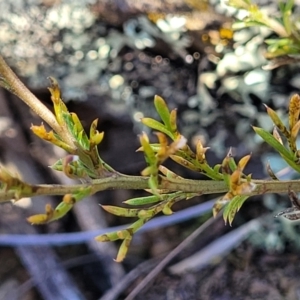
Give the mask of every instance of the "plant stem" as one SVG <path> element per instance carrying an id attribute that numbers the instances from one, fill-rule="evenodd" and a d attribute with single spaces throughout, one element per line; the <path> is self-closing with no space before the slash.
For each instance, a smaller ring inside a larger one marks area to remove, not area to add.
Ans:
<path id="1" fill-rule="evenodd" d="M 114 174 L 111 177 L 93 180 L 90 184 L 64 185 L 47 185 L 43 184 L 39 185 L 28 185 L 29 188 L 23 191 L 19 191 L 16 189 L 9 189 L 0 191 L 0 202 L 5 202 L 14 199 L 19 199 L 25 197 L 31 197 L 45 195 L 62 195 L 75 193 L 85 188 L 91 188 L 91 194 L 108 189 L 130 189 L 141 190 L 149 188 L 148 181 L 148 177 L 136 176 L 131 176 Z M 179 179 L 169 179 L 162 177 L 158 189 L 165 189 L 171 191 L 178 191 L 202 194 L 216 194 L 225 193 L 229 190 L 224 181 L 201 180 Z M 300 181 L 298 180 L 283 181 L 263 180 L 253 180 L 252 182 L 256 184 L 255 190 L 249 194 L 250 196 L 271 193 L 285 193 L 291 190 L 296 192 L 300 192 Z"/>
<path id="2" fill-rule="evenodd" d="M 7 64 L 0 54 L 0 86 L 1 86 L 14 94 L 18 97 L 25 103 L 39 116 L 66 142 L 71 146 L 75 148 L 72 139 L 71 135 L 62 127 L 58 123 L 53 113 L 38 99 L 30 91 L 20 80 L 12 70 Z"/>

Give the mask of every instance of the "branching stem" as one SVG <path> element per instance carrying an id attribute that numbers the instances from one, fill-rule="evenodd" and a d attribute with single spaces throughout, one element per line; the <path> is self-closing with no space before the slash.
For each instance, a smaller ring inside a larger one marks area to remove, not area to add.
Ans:
<path id="1" fill-rule="evenodd" d="M 149 188 L 148 183 L 149 177 L 120 175 L 114 175 L 111 177 L 92 180 L 91 184 L 63 185 L 59 185 L 53 184 L 29 185 L 29 188 L 17 194 L 17 198 L 41 196 L 42 195 L 60 195 L 71 194 L 79 190 L 86 188 L 91 188 L 91 194 L 108 189 L 128 189 L 141 190 Z M 170 179 L 162 178 L 158 188 L 173 191 L 178 191 L 203 194 L 216 194 L 225 193 L 229 190 L 224 181 L 201 180 L 179 179 Z M 290 189 L 296 192 L 300 192 L 300 181 L 298 180 L 283 181 L 263 180 L 253 180 L 252 182 L 256 184 L 256 187 L 250 195 L 259 195 L 269 193 L 287 193 Z M 4 190 L 0 191 L 0 202 L 5 202 L 16 197 L 16 193 L 14 189 L 9 189 L 6 191 Z"/>

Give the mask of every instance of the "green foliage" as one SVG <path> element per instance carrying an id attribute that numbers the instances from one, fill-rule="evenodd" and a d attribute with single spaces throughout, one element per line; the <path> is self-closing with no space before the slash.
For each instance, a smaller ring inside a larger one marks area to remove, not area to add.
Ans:
<path id="1" fill-rule="evenodd" d="M 98 236 L 95 240 L 104 242 L 108 241 L 123 240 L 116 261 L 122 261 L 125 257 L 134 233 L 153 217 L 160 213 L 167 215 L 173 214 L 172 207 L 176 202 L 189 199 L 202 194 L 226 191 L 225 195 L 218 199 L 212 209 L 215 217 L 225 205 L 223 216 L 225 221 L 232 225 L 235 215 L 250 196 L 256 194 L 264 193 L 269 183 L 253 180 L 250 175 L 245 175 L 244 170 L 250 159 L 250 155 L 246 155 L 236 162 L 230 150 L 221 163 L 210 167 L 205 155 L 208 149 L 199 140 L 194 151 L 187 145 L 187 141 L 179 132 L 176 123 L 176 110 L 170 111 L 162 97 L 155 96 L 154 105 L 162 122 L 149 118 L 142 119 L 143 123 L 156 131 L 157 143 L 151 143 L 148 136 L 144 133 L 140 135 L 141 146 L 137 151 L 143 151 L 147 167 L 141 172 L 142 177 L 127 176 L 116 171 L 104 162 L 99 155 L 97 147 L 103 139 L 103 133 L 97 132 L 97 120 L 91 123 L 89 137 L 76 114 L 70 113 L 61 99 L 59 86 L 52 77 L 50 90 L 54 107 L 55 118 L 61 128 L 65 129 L 67 133 L 63 136 L 56 132 L 52 131 L 47 132 L 44 125 L 31 127 L 32 131 L 39 137 L 66 150 L 70 154 L 55 163 L 52 168 L 63 173 L 70 178 L 80 179 L 85 184 L 64 188 L 49 185 L 48 190 L 44 187 L 27 184 L 3 169 L 0 170 L 0 178 L 1 182 L 0 199 L 4 201 L 13 198 L 18 199 L 22 197 L 38 195 L 42 193 L 51 194 L 65 194 L 62 201 L 54 210 L 50 205 L 46 205 L 45 214 L 40 214 L 29 217 L 28 221 L 33 224 L 42 224 L 56 220 L 64 216 L 77 202 L 101 189 L 99 186 L 119 180 L 121 189 L 125 181 L 131 183 L 125 188 L 135 188 L 144 189 L 151 195 L 130 199 L 123 203 L 129 207 L 121 207 L 108 205 L 102 206 L 104 210 L 117 216 L 132 218 L 137 218 L 135 222 L 126 229 Z M 300 150 L 297 149 L 296 140 L 299 130 L 300 98 L 297 94 L 291 98 L 289 109 L 289 124 L 288 129 L 276 113 L 271 108 L 267 107 L 267 112 L 277 128 L 273 131 L 273 135 L 263 129 L 254 127 L 255 131 L 271 146 L 278 152 L 288 164 L 298 172 L 300 171 L 299 164 Z M 185 179 L 162 165 L 169 158 L 186 168 L 205 175 L 213 181 L 193 181 Z M 298 215 L 298 202 L 294 201 L 293 207 L 287 211 L 282 212 L 283 216 L 291 219 Z M 285 147 L 279 132 L 284 136 L 288 143 Z M 268 166 L 271 177 L 279 182 Z M 290 191 L 288 182 L 285 191 Z M 72 138 L 68 140 L 68 133 Z"/>
<path id="2" fill-rule="evenodd" d="M 199 139 L 194 149 L 187 144 L 187 140 L 177 128 L 177 110 L 170 111 L 164 100 L 156 95 L 154 99 L 154 105 L 160 119 L 144 118 L 140 121 L 153 130 L 157 140 L 154 144 L 145 132 L 140 135 L 141 147 L 136 150 L 144 153 L 146 166 L 142 171 L 140 176 L 130 176 L 117 172 L 101 158 L 98 149 L 104 137 L 104 133 L 97 130 L 97 119 L 92 122 L 89 133 L 85 132 L 81 122 L 76 114 L 70 113 L 61 98 L 61 91 L 55 78 L 50 78 L 51 85 L 49 89 L 54 109 L 54 114 L 47 110 L 20 82 L 0 56 L 0 85 L 13 92 L 32 108 L 52 128 L 48 132 L 44 125 L 32 126 L 31 130 L 40 138 L 65 150 L 69 155 L 60 159 L 51 167 L 55 170 L 62 172 L 68 177 L 81 180 L 81 184 L 69 186 L 55 185 L 33 185 L 24 182 L 4 169 L 0 167 L 0 202 L 41 195 L 63 195 L 62 202 L 54 209 L 46 204 L 45 213 L 29 217 L 28 221 L 33 224 L 42 224 L 56 220 L 64 216 L 79 201 L 101 190 L 112 188 L 145 190 L 148 195 L 123 201 L 126 207 L 107 205 L 101 207 L 113 215 L 137 219 L 125 229 L 95 237 L 97 241 L 105 242 L 118 240 L 122 241 L 116 261 L 121 262 L 125 257 L 134 233 L 152 218 L 161 213 L 167 215 L 173 214 L 172 207 L 176 202 L 205 194 L 224 194 L 216 201 L 212 212 L 215 217 L 223 209 L 223 220 L 231 225 L 238 211 L 250 196 L 267 193 L 284 192 L 289 193 L 292 206 L 279 214 L 291 220 L 299 219 L 300 204 L 295 192 L 300 192 L 300 182 L 296 180 L 283 182 L 278 180 L 270 166 L 266 168 L 272 180 L 256 180 L 243 172 L 251 157 L 247 155 L 235 161 L 230 150 L 220 163 L 213 166 L 206 160 L 206 153 L 209 148 L 204 146 Z M 291 18 L 294 4 L 291 0 L 279 3 L 280 17 L 269 17 L 249 0 L 230 0 L 230 4 L 247 11 L 249 16 L 234 25 L 236 29 L 252 26 L 265 26 L 277 34 L 278 38 L 266 40 L 269 57 L 274 57 L 299 53 L 300 47 L 297 24 Z M 274 110 L 266 106 L 267 113 L 275 125 L 273 134 L 261 128 L 253 127 L 254 131 L 282 157 L 296 172 L 300 172 L 300 151 L 296 142 L 300 128 L 300 97 L 296 95 L 291 97 L 289 108 L 289 122 L 285 124 Z M 163 164 L 169 158 L 183 167 L 205 176 L 210 180 L 192 180 L 186 179 L 166 168 Z"/>
<path id="3" fill-rule="evenodd" d="M 300 113 L 300 99 L 299 95 L 295 95 L 291 97 L 289 108 L 289 129 L 285 126 L 275 111 L 270 108 L 266 106 L 268 114 L 274 123 L 275 127 L 273 131 L 273 135 L 266 131 L 261 128 L 253 127 L 254 131 L 266 142 L 281 155 L 281 156 L 292 168 L 298 172 L 300 172 L 299 160 L 300 156 L 300 152 L 297 147 L 296 140 L 300 127 L 299 115 Z M 278 132 L 279 130 L 286 140 L 288 145 L 285 146 L 281 137 L 281 136 Z"/>
<path id="4" fill-rule="evenodd" d="M 101 207 L 108 212 L 117 216 L 137 218 L 135 222 L 126 229 L 97 237 L 97 241 L 112 241 L 118 239 L 123 240 L 116 260 L 120 261 L 124 258 L 133 235 L 137 230 L 157 214 L 162 213 L 166 215 L 172 214 L 172 207 L 176 202 L 210 192 L 208 188 L 210 182 L 206 182 L 201 186 L 192 188 L 191 181 L 183 178 L 161 165 L 169 158 L 186 168 L 205 175 L 215 181 L 225 182 L 224 188 L 229 191 L 216 204 L 213 211 L 215 215 L 228 203 L 233 199 L 238 204 L 223 217 L 231 223 L 236 212 L 247 197 L 238 197 L 252 192 L 256 186 L 251 180 L 251 176 L 246 176 L 243 171 L 251 156 L 246 156 L 236 163 L 230 152 L 221 164 L 210 166 L 207 161 L 205 155 L 208 149 L 199 140 L 194 151 L 188 146 L 185 137 L 178 131 L 176 121 L 176 110 L 170 111 L 165 102 L 161 97 L 155 95 L 154 104 L 162 122 L 149 118 L 142 119 L 143 123 L 156 131 L 155 134 L 159 143 L 150 143 L 149 137 L 144 133 L 140 135 L 141 146 L 137 151 L 143 151 L 147 167 L 140 173 L 146 178 L 148 183 L 145 188 L 150 195 L 124 201 L 128 208 L 107 205 Z M 54 107 L 55 118 L 59 125 L 72 137 L 71 142 L 56 132 L 51 131 L 47 132 L 44 125 L 31 127 L 32 131 L 39 137 L 71 153 L 55 163 L 52 168 L 63 173 L 70 178 L 79 179 L 87 184 L 69 189 L 72 193 L 66 193 L 61 203 L 54 209 L 46 204 L 45 213 L 29 217 L 28 221 L 33 224 L 41 224 L 56 220 L 65 215 L 73 206 L 77 202 L 97 191 L 94 187 L 100 179 L 114 180 L 118 179 L 131 181 L 131 177 L 120 173 L 114 170 L 101 159 L 97 147 L 103 139 L 103 134 L 97 131 L 97 119 L 91 124 L 89 137 L 76 114 L 70 113 L 61 99 L 60 89 L 55 79 L 51 78 L 51 87 L 49 88 Z M 2 170 L 2 181 L 4 186 L 10 190 L 14 190 L 14 194 L 3 195 L 3 199 L 12 195 L 17 199 L 24 195 L 35 194 L 42 189 L 24 183 L 7 174 L 5 170 Z M 172 140 L 169 143 L 168 137 Z"/>

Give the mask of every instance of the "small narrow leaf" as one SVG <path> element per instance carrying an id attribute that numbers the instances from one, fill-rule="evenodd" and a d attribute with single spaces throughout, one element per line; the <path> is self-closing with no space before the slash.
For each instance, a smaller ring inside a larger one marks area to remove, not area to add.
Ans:
<path id="1" fill-rule="evenodd" d="M 213 169 L 215 173 L 219 173 L 221 168 L 221 164 L 218 164 L 214 166 Z"/>
<path id="2" fill-rule="evenodd" d="M 165 206 L 164 207 L 162 211 L 164 213 L 162 214 L 169 215 L 173 214 L 173 212 L 171 208 L 167 205 Z"/>
<path id="3" fill-rule="evenodd" d="M 227 175 L 231 174 L 231 170 L 230 165 L 232 163 L 231 160 L 232 157 L 231 148 L 224 159 L 223 158 L 222 165 L 222 173 Z M 234 169 L 236 169 L 235 167 Z"/>
<path id="4" fill-rule="evenodd" d="M 68 113 L 63 113 L 63 118 L 67 127 L 69 131 L 77 142 L 84 150 L 88 150 L 90 149 L 89 140 L 80 121 L 78 117 L 75 113 L 70 113 L 66 112 Z"/>
<path id="5" fill-rule="evenodd" d="M 124 208 L 115 206 L 105 205 L 101 205 L 102 208 L 108 212 L 112 214 L 117 216 L 128 217 L 137 217 L 138 215 L 139 209 Z"/>
<path id="6" fill-rule="evenodd" d="M 158 113 L 161 119 L 166 126 L 166 128 L 170 129 L 170 113 L 168 107 L 166 103 L 160 96 L 156 95 L 155 95 L 154 99 L 154 103 L 156 110 Z"/>
<path id="7" fill-rule="evenodd" d="M 294 94 L 296 95 L 293 95 L 290 101 L 289 108 L 289 122 L 290 130 L 292 130 L 295 125 L 298 121 L 299 120 L 300 108 L 300 97 L 298 94 Z"/>
<path id="8" fill-rule="evenodd" d="M 58 123 L 61 125 L 65 124 L 64 123 L 64 121 L 63 114 L 68 112 L 68 110 L 61 98 L 61 93 L 60 88 L 56 79 L 52 77 L 48 77 L 49 81 L 50 79 L 51 86 L 48 88 L 51 94 L 51 99 L 54 105 L 54 109 L 56 118 Z"/>
<path id="9" fill-rule="evenodd" d="M 117 262 L 122 262 L 125 258 L 129 248 L 129 247 L 132 239 L 131 237 L 129 238 L 124 239 L 119 249 L 117 256 L 115 260 Z"/>
<path id="10" fill-rule="evenodd" d="M 145 219 L 152 218 L 155 214 L 155 209 L 154 209 L 148 208 L 150 209 L 141 209 L 138 214 L 138 216 L 140 219 L 144 219 L 147 218 Z"/>
<path id="11" fill-rule="evenodd" d="M 237 168 L 236 162 L 235 161 L 233 157 L 230 157 L 228 160 L 228 164 L 231 171 L 234 172 Z"/>
<path id="12" fill-rule="evenodd" d="M 63 170 L 63 166 L 62 159 L 60 159 L 54 163 L 54 164 L 48 167 L 52 168 L 52 169 L 57 171 L 61 171 Z"/>
<path id="13" fill-rule="evenodd" d="M 158 190 L 158 180 L 157 175 L 153 176 L 154 175 L 151 175 L 148 181 L 149 186 L 151 190 L 154 195 L 159 195 Z"/>
<path id="14" fill-rule="evenodd" d="M 143 124 L 151 128 L 160 132 L 162 132 L 169 136 L 171 138 L 173 138 L 173 134 L 161 123 L 151 118 L 142 118 L 141 121 Z"/>
<path id="15" fill-rule="evenodd" d="M 31 128 L 32 132 L 40 138 L 57 146 L 65 150 L 70 153 L 73 153 L 74 151 L 69 145 L 60 140 L 58 136 L 51 130 L 48 133 L 46 130 L 43 124 L 42 124 L 39 126 L 31 125 L 30 130 Z"/>
<path id="16" fill-rule="evenodd" d="M 253 126 L 254 131 L 266 142 L 273 148 L 281 154 L 281 155 L 290 160 L 293 160 L 293 158 L 291 154 L 281 143 L 277 141 L 273 135 L 261 128 L 255 127 Z"/>
<path id="17" fill-rule="evenodd" d="M 127 200 L 122 203 L 124 203 L 130 205 L 134 205 L 134 206 L 150 204 L 155 203 L 162 201 L 161 197 L 157 195 L 152 195 L 150 196 L 140 197 Z"/>
<path id="18" fill-rule="evenodd" d="M 240 184 L 240 183 L 242 172 L 238 169 L 236 170 L 231 174 L 230 179 L 230 192 L 234 194 L 234 195 L 238 194 L 237 189 Z"/>
<path id="19" fill-rule="evenodd" d="M 289 137 L 289 132 L 279 117 L 276 112 L 266 105 L 265 105 L 268 114 L 277 128 L 282 132 L 284 136 Z"/>
<path id="20" fill-rule="evenodd" d="M 203 147 L 203 146 L 200 139 L 197 141 L 196 148 L 196 156 L 199 163 L 202 163 L 200 164 L 206 163 L 206 159 L 205 154 L 209 148 L 210 147 Z"/>
<path id="21" fill-rule="evenodd" d="M 231 226 L 233 221 L 236 214 L 239 210 L 243 204 L 249 197 L 250 196 L 246 196 L 238 195 L 239 196 L 235 196 L 228 204 L 225 208 L 223 213 L 223 217 L 226 224 L 228 222 L 230 225 Z"/>
<path id="22" fill-rule="evenodd" d="M 91 124 L 90 129 L 90 137 L 91 137 L 97 132 L 98 120 L 99 119 L 95 119 Z"/>
<path id="23" fill-rule="evenodd" d="M 196 166 L 192 163 L 181 157 L 177 155 L 172 155 L 169 157 L 177 163 L 189 169 L 197 172 L 201 172 L 201 169 Z"/>
<path id="24" fill-rule="evenodd" d="M 159 166 L 159 171 L 168 178 L 178 179 L 182 179 L 183 177 L 180 176 L 168 169 L 162 165 Z"/>
<path id="25" fill-rule="evenodd" d="M 73 127 L 75 134 L 79 134 L 80 132 L 84 132 L 84 129 L 76 113 L 70 113 L 70 114 L 74 128 Z"/>
<path id="26" fill-rule="evenodd" d="M 96 131 L 94 135 L 91 138 L 90 136 L 90 141 L 89 141 L 92 147 L 93 144 L 94 145 L 99 145 L 102 141 L 104 137 L 104 132 L 100 132 Z"/>
<path id="27" fill-rule="evenodd" d="M 35 215 L 28 218 L 26 220 L 32 224 L 45 224 L 63 217 L 64 216 L 72 209 L 73 205 L 66 202 L 67 201 L 62 201 L 53 211 L 52 207 L 48 204 L 46 205 L 45 210 L 46 213 L 44 214 Z"/>
<path id="28" fill-rule="evenodd" d="M 35 225 L 41 225 L 47 223 L 47 222 L 49 218 L 46 214 L 36 214 L 38 215 L 34 215 L 27 218 L 27 220 L 30 224 Z"/>
<path id="29" fill-rule="evenodd" d="M 145 134 L 147 133 L 142 133 L 144 134 L 140 135 L 140 142 L 143 148 L 144 154 L 145 154 L 146 162 L 150 165 L 151 165 L 155 164 L 156 160 L 155 154 L 149 143 L 149 140 L 147 135 Z"/>
<path id="30" fill-rule="evenodd" d="M 242 158 L 240 160 L 238 164 L 238 169 L 242 171 L 244 170 L 244 169 L 251 157 L 251 155 L 247 155 Z"/>
<path id="31" fill-rule="evenodd" d="M 75 137 L 78 142 L 79 145 L 85 150 L 89 151 L 90 149 L 90 143 L 88 138 L 84 130 L 83 130 L 79 132 L 76 137 Z"/>
<path id="32" fill-rule="evenodd" d="M 273 130 L 273 135 L 276 140 L 282 145 L 283 145 L 283 142 L 281 137 L 276 127 L 274 127 Z"/>
<path id="33" fill-rule="evenodd" d="M 117 231 L 109 233 L 108 233 L 101 235 L 95 237 L 95 240 L 100 242 L 104 242 L 115 241 L 120 239 Z"/>
<path id="34" fill-rule="evenodd" d="M 46 204 L 45 209 L 45 214 L 40 214 L 28 217 L 27 220 L 29 223 L 37 225 L 43 224 L 48 222 L 53 217 L 54 213 L 54 211 L 50 204 Z"/>
<path id="35" fill-rule="evenodd" d="M 77 133 L 76 130 L 73 120 L 70 113 L 68 112 L 63 112 L 61 115 L 63 119 L 64 123 L 67 127 L 68 131 L 71 133 L 74 138 L 75 138 Z"/>
<path id="36" fill-rule="evenodd" d="M 145 168 L 141 173 L 142 176 L 148 176 L 154 173 L 154 168 L 153 166 L 149 166 Z"/>
<path id="37" fill-rule="evenodd" d="M 92 145 L 96 145 L 100 144 L 103 139 L 104 135 L 104 132 L 102 132 L 100 133 L 97 129 L 98 119 L 95 119 L 92 123 L 90 127 L 90 134 L 89 138 L 91 146 Z"/>
<path id="38" fill-rule="evenodd" d="M 150 144 L 150 146 L 151 147 L 153 151 L 157 153 L 159 151 L 160 147 L 161 147 L 159 143 L 154 143 Z M 142 146 L 140 147 L 136 150 L 136 152 L 143 151 L 144 151 L 143 147 Z"/>
<path id="39" fill-rule="evenodd" d="M 214 218 L 215 217 L 217 216 L 217 215 L 221 210 L 229 201 L 228 199 L 224 199 L 224 197 L 220 198 L 214 203 L 212 210 Z"/>
<path id="40" fill-rule="evenodd" d="M 175 109 L 171 111 L 170 116 L 170 129 L 173 134 L 174 132 L 174 138 L 176 138 L 177 134 L 177 110 Z"/>

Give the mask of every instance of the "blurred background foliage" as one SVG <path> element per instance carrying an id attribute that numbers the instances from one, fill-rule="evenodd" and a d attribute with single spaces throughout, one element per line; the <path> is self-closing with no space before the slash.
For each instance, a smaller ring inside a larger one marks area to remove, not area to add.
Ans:
<path id="1" fill-rule="evenodd" d="M 2 54 L 32 89 L 37 90 L 45 89 L 48 75 L 56 77 L 60 82 L 65 100 L 82 101 L 93 100 L 95 106 L 115 117 L 127 119 L 130 115 L 138 132 L 142 129 L 139 120 L 142 116 L 155 114 L 152 105 L 153 95 L 158 94 L 168 101 L 171 108 L 178 107 L 181 115 L 182 132 L 189 138 L 200 138 L 211 146 L 218 157 L 223 157 L 229 145 L 234 145 L 241 156 L 257 148 L 260 140 L 254 137 L 250 124 L 270 129 L 272 125 L 266 116 L 262 104 L 265 103 L 282 112 L 286 109 L 286 98 L 299 87 L 300 75 L 296 65 L 288 65 L 275 70 L 261 69 L 268 63 L 265 57 L 266 47 L 263 40 L 275 34 L 264 27 L 250 27 L 234 32 L 230 29 L 234 18 L 242 18 L 243 11 L 227 6 L 223 1 L 183 1 L 168 2 L 162 5 L 155 1 L 150 4 L 139 7 L 134 1 L 116 1 L 110 6 L 108 1 L 58 1 L 28 0 L 24 1 L 2 1 L 0 5 L 0 41 Z M 276 2 L 258 1 L 261 8 L 272 14 L 278 8 Z"/>

